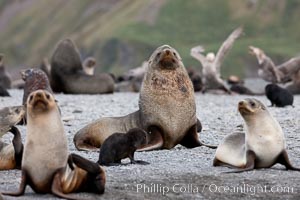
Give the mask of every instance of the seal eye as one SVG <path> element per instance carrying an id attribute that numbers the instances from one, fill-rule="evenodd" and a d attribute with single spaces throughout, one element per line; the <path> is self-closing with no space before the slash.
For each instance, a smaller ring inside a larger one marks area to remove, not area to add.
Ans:
<path id="1" fill-rule="evenodd" d="M 255 103 L 251 101 L 250 104 L 253 108 L 256 104 Z"/>
<path id="2" fill-rule="evenodd" d="M 46 94 L 46 98 L 49 100 L 50 99 L 50 95 L 48 94 Z"/>
<path id="3" fill-rule="evenodd" d="M 33 95 L 31 95 L 29 101 L 32 101 L 33 99 Z"/>
<path id="4" fill-rule="evenodd" d="M 157 57 L 158 57 L 162 54 L 161 53 L 162 52 L 157 53 Z"/>
<path id="5" fill-rule="evenodd" d="M 176 58 L 177 56 L 177 55 L 174 51 L 173 54 Z"/>

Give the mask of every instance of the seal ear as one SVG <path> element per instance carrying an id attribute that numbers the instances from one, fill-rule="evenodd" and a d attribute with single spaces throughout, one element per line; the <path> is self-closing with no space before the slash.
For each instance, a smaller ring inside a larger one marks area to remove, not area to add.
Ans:
<path id="1" fill-rule="evenodd" d="M 266 110 L 266 107 L 263 105 L 261 105 L 261 109 L 264 110 Z"/>

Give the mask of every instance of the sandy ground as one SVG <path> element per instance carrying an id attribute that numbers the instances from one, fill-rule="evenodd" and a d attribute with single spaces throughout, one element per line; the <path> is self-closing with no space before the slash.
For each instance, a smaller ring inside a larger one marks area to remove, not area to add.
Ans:
<path id="1" fill-rule="evenodd" d="M 107 199 L 208 199 L 291 199 L 300 199 L 300 172 L 287 171 L 279 164 L 269 169 L 264 169 L 236 174 L 226 174 L 221 172 L 228 171 L 227 167 L 212 167 L 212 160 L 214 156 L 215 150 L 204 147 L 188 149 L 178 145 L 171 150 L 164 150 L 135 153 L 136 159 L 147 161 L 151 165 L 130 165 L 105 168 L 107 179 L 105 194 L 100 196 L 83 193 L 73 195 L 79 198 L 96 199 L 102 198 Z M 138 94 L 132 93 L 116 93 L 109 95 L 67 95 L 57 94 L 56 97 L 61 107 L 63 117 L 72 119 L 64 123 L 69 142 L 69 151 L 77 153 L 92 160 L 97 161 L 99 154 L 95 152 L 76 152 L 73 142 L 73 137 L 77 130 L 99 117 L 112 116 L 122 116 L 138 109 Z M 237 102 L 249 96 L 237 96 L 204 94 L 196 93 L 197 115 L 203 125 L 203 130 L 200 135 L 201 140 L 210 144 L 218 144 L 226 135 L 231 133 L 237 125 L 242 124 L 242 119 L 237 110 Z M 295 97 L 295 107 L 277 108 L 269 108 L 270 112 L 274 115 L 281 125 L 286 136 L 288 153 L 294 165 L 300 167 L 300 95 Z M 16 170 L 0 171 L 0 191 L 16 191 L 20 182 L 20 171 Z M 0 98 L 0 107 L 16 105 L 21 104 L 23 91 L 19 90 L 10 90 L 12 97 L 8 98 Z M 50 194 L 44 195 L 35 194 L 28 186 L 25 195 L 18 199 L 57 199 Z M 27 127 L 19 126 L 24 141 Z M 271 103 L 263 96 L 256 97 L 267 105 Z M 10 135 L 5 135 L 4 140 L 8 142 L 12 139 Z M 4 196 L 4 199 L 16 199 Z"/>

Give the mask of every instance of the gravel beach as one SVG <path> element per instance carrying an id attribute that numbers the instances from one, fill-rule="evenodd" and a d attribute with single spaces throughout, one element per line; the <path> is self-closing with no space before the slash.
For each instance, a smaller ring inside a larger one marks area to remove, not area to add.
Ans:
<path id="1" fill-rule="evenodd" d="M 107 181 L 105 193 L 100 196 L 86 193 L 74 194 L 77 198 L 94 199 L 222 199 L 300 199 L 300 172 L 286 171 L 283 166 L 278 164 L 269 169 L 264 169 L 236 174 L 226 174 L 221 172 L 230 170 L 225 167 L 212 167 L 212 162 L 215 150 L 204 147 L 200 147 L 192 149 L 187 149 L 180 145 L 170 150 L 164 150 L 134 153 L 136 158 L 150 163 L 150 165 L 130 165 L 111 167 L 105 167 Z M 73 142 L 73 137 L 76 131 L 92 121 L 101 117 L 112 116 L 121 116 L 132 112 L 138 109 L 138 101 L 139 95 L 135 93 L 117 93 L 106 95 L 70 95 L 56 94 L 55 96 L 59 103 L 62 113 L 62 117 L 70 120 L 64 123 L 65 131 L 68 137 L 69 151 L 79 154 L 96 162 L 100 153 L 97 152 L 80 152 L 75 149 Z M 196 93 L 197 117 L 202 121 L 203 129 L 199 138 L 206 143 L 213 144 L 219 144 L 225 136 L 233 132 L 236 126 L 244 123 L 237 110 L 237 102 L 250 96 L 234 95 L 217 95 Z M 283 108 L 269 108 L 269 110 L 278 121 L 282 127 L 286 137 L 287 150 L 293 165 L 300 167 L 300 120 L 300 94 L 294 98 L 294 108 L 290 106 Z M 14 191 L 18 189 L 21 175 L 19 169 L 9 171 L 0 171 L 0 191 Z M 0 107 L 20 105 L 22 101 L 23 90 L 10 90 L 12 97 L 0 97 Z M 50 194 L 45 195 L 35 194 L 28 186 L 25 195 L 17 199 L 58 199 Z M 265 96 L 255 96 L 266 105 L 271 105 Z M 26 133 L 26 126 L 19 126 L 24 141 Z M 12 137 L 8 133 L 2 140 L 9 142 Z M 16 198 L 4 196 L 3 199 L 14 199 Z M 122 162 L 129 162 L 128 159 Z"/>

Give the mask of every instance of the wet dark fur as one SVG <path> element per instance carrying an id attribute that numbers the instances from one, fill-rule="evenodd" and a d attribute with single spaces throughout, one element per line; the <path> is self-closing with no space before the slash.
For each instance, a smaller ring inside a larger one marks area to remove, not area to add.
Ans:
<path id="1" fill-rule="evenodd" d="M 271 101 L 271 106 L 282 107 L 289 105 L 293 105 L 293 101 L 294 99 L 292 94 L 287 90 L 278 86 L 279 85 L 273 84 L 268 84 L 265 88 L 266 95 L 269 100 Z"/>
<path id="2" fill-rule="evenodd" d="M 110 136 L 106 139 L 101 147 L 99 159 L 98 163 L 102 165 L 112 165 L 121 164 L 121 160 L 127 158 L 131 159 L 131 163 L 141 163 L 141 161 L 135 161 L 134 158 L 134 153 L 138 148 L 140 146 L 147 143 L 147 133 L 143 130 L 138 128 L 134 128 L 129 130 L 126 134 L 122 133 L 115 133 Z"/>

